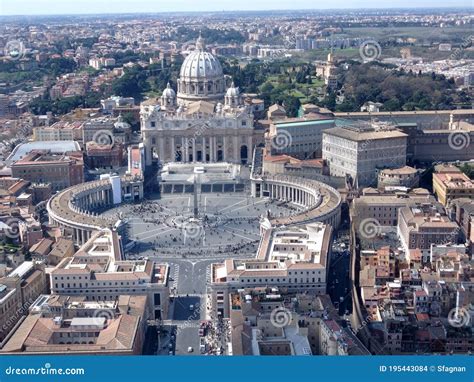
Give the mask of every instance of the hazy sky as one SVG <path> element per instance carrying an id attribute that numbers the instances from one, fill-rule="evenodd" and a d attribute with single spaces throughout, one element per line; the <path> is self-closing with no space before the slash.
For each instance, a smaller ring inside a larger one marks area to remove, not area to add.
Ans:
<path id="1" fill-rule="evenodd" d="M 245 10 L 294 9 L 379 8 L 428 7 L 472 7 L 472 0 L 374 0 L 337 0 L 327 1 L 305 0 L 181 0 L 51 0 L 0 0 L 0 15 L 37 14 L 71 14 L 104 13 L 153 12 L 200 11 Z"/>

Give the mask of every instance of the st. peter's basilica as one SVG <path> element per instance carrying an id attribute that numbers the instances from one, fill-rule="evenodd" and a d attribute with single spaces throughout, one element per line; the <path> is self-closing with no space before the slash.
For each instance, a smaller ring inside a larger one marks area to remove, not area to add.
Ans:
<path id="1" fill-rule="evenodd" d="M 143 102 L 140 109 L 142 135 L 145 148 L 145 158 L 147 166 L 158 159 L 160 162 L 205 163 L 226 162 L 246 165 L 251 159 L 253 147 L 262 140 L 262 132 L 255 131 L 253 114 L 250 106 L 244 105 L 239 90 L 230 79 L 225 77 L 219 60 L 206 50 L 203 38 L 199 37 L 196 43 L 196 49 L 185 58 L 180 70 L 180 76 L 177 82 L 177 92 L 168 84 L 159 101 L 155 99 Z"/>

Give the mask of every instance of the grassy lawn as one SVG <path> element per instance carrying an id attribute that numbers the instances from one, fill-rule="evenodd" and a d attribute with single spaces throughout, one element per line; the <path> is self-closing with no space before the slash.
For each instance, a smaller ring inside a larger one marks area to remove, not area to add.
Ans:
<path id="1" fill-rule="evenodd" d="M 157 98 L 161 97 L 162 94 L 160 92 L 154 91 L 150 91 L 145 93 L 144 92 L 144 97 L 153 98 Z"/>
<path id="2" fill-rule="evenodd" d="M 267 77 L 267 82 L 273 82 L 271 83 L 278 82 L 279 79 L 277 75 L 272 75 Z"/>
<path id="3" fill-rule="evenodd" d="M 312 76 L 312 83 L 310 84 L 298 84 L 298 87 L 301 88 L 307 89 L 310 88 L 315 88 L 319 87 L 324 86 L 324 81 L 319 79 L 315 76 Z"/>
<path id="4" fill-rule="evenodd" d="M 6 243 L 8 244 L 0 244 L 0 252 L 1 250 L 5 251 L 10 252 L 15 252 L 21 249 L 19 248 L 21 247 L 12 244 Z"/>

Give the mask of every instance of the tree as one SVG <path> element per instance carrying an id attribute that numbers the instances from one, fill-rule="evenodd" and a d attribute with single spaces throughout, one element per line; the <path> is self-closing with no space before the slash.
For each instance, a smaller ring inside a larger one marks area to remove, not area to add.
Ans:
<path id="1" fill-rule="evenodd" d="M 122 115 L 123 120 L 129 124 L 131 125 L 132 131 L 139 131 L 140 129 L 140 122 L 138 118 L 134 114 L 130 112 L 127 112 Z"/>
<path id="2" fill-rule="evenodd" d="M 76 62 L 71 59 L 62 57 L 60 58 L 51 58 L 46 61 L 41 67 L 48 71 L 46 72 L 55 77 L 62 75 L 62 74 L 74 72 L 76 70 L 77 66 Z"/>
<path id="3" fill-rule="evenodd" d="M 383 104 L 383 110 L 388 111 L 396 111 L 400 110 L 400 105 L 401 107 L 399 100 L 395 98 L 394 98 L 387 101 Z"/>
<path id="4" fill-rule="evenodd" d="M 283 105 L 285 108 L 287 112 L 287 116 L 290 117 L 296 117 L 298 116 L 298 112 L 300 108 L 301 104 L 299 98 L 289 95 L 284 98 Z"/>
<path id="5" fill-rule="evenodd" d="M 354 108 L 354 104 L 351 99 L 345 99 L 341 104 L 337 105 L 336 106 L 336 111 L 341 112 L 351 112 Z"/>
<path id="6" fill-rule="evenodd" d="M 140 66 L 135 66 L 131 68 L 126 70 L 125 74 L 121 77 L 115 80 L 112 84 L 112 89 L 114 94 L 124 97 L 132 97 L 137 100 L 143 100 L 143 93 L 150 90 L 150 85 L 147 81 L 147 74 Z"/>
<path id="7" fill-rule="evenodd" d="M 471 179 L 473 179 L 474 177 L 474 167 L 467 163 L 465 163 L 459 167 L 461 171 Z"/>
<path id="8" fill-rule="evenodd" d="M 396 70 L 389 66 L 376 63 L 368 63 L 359 65 L 352 65 L 345 75 L 339 75 L 344 91 L 345 98 L 353 104 L 353 111 L 358 111 L 362 105 L 369 101 L 384 103 L 384 110 L 401 110 L 452 109 L 457 102 L 468 105 L 470 96 L 465 99 L 461 93 L 456 91 L 456 86 L 442 75 L 404 72 Z M 348 108 L 350 103 L 345 103 L 344 109 Z"/>
<path id="9" fill-rule="evenodd" d="M 322 104 L 323 106 L 332 111 L 335 111 L 336 105 L 336 96 L 334 92 L 331 92 L 323 99 Z"/>

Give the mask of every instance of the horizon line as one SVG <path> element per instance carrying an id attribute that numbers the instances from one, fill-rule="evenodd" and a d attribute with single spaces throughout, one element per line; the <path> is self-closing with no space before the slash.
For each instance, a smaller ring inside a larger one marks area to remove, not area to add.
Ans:
<path id="1" fill-rule="evenodd" d="M 432 6 L 428 7 L 424 6 L 400 7 L 381 7 L 383 8 L 373 7 L 347 8 L 311 8 L 289 9 L 279 8 L 271 9 L 234 9 L 230 10 L 184 11 L 154 11 L 106 12 L 78 13 L 56 13 L 44 14 L 40 13 L 10 14 L 0 14 L 0 18 L 7 17 L 32 17 L 37 16 L 41 17 L 54 16 L 89 16 L 112 15 L 142 15 L 147 14 L 151 15 L 172 14 L 182 14 L 193 13 L 197 14 L 216 13 L 222 13 L 243 12 L 243 13 L 271 11 L 284 12 L 321 11 L 349 11 L 378 10 L 382 11 L 387 10 L 449 10 L 453 11 L 458 10 L 467 10 L 472 8 L 468 6 L 458 5 L 460 6 Z"/>

